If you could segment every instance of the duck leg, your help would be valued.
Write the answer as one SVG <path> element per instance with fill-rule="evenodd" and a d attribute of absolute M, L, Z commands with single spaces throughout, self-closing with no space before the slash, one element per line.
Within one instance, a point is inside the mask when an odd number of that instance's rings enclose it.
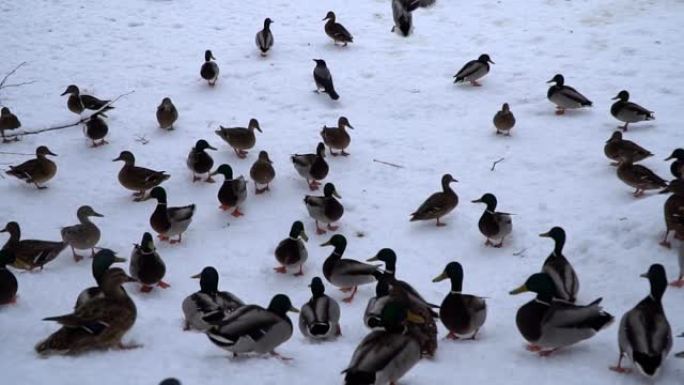
<path fill-rule="evenodd" d="M 206 183 L 215 183 L 215 181 L 212 177 L 210 173 L 205 180 Z"/>
<path fill-rule="evenodd" d="M 351 155 L 343 150 L 342 149 L 340 154 L 343 156 L 348 156 Z"/>
<path fill-rule="evenodd" d="M 158 237 L 160 241 L 169 241 L 169 237 L 166 236 L 161 234 L 158 234 Z"/>
<path fill-rule="evenodd" d="M 337 325 L 336 336 L 340 336 L 342 335 L 341 331 L 341 327 L 340 324 Z"/>
<path fill-rule="evenodd" d="M 145 195 L 145 190 L 133 193 L 134 200 L 135 202 L 139 202 L 142 201 Z"/>
<path fill-rule="evenodd" d="M 328 224 L 327 227 L 330 231 L 334 231 L 338 230 L 339 226 L 333 226 L 332 224 Z"/>
<path fill-rule="evenodd" d="M 345 293 L 349 292 L 353 290 L 353 288 L 339 288 L 340 291 Z"/>
<path fill-rule="evenodd" d="M 153 290 L 153 286 L 144 285 L 144 283 L 140 288 L 140 292 L 144 293 L 148 293 L 152 291 Z"/>
<path fill-rule="evenodd" d="M 623 126 L 619 126 L 617 127 L 625 132 L 628 131 L 628 124 L 630 124 L 626 122 Z"/>
<path fill-rule="evenodd" d="M 41 186 L 36 182 L 30 182 L 34 184 L 37 189 L 42 190 L 47 189 L 47 186 Z"/>
<path fill-rule="evenodd" d="M 237 206 L 234 211 L 230 214 L 234 217 L 240 217 L 244 215 L 245 214 L 241 212 Z"/>
<path fill-rule="evenodd" d="M 201 177 L 197 176 L 193 171 L 193 183 L 194 183 L 201 180 Z"/>
<path fill-rule="evenodd" d="M 272 351 L 271 350 L 270 355 L 282 361 L 288 362 L 289 361 L 293 361 L 293 358 L 283 356 L 278 353 L 274 351 Z"/>
<path fill-rule="evenodd" d="M 343 302 L 347 303 L 351 303 L 352 302 L 357 291 L 357 286 L 354 286 L 353 288 L 350 296 L 343 299 Z"/>
<path fill-rule="evenodd" d="M 671 248 L 671 244 L 668 240 L 668 237 L 671 230 L 667 229 L 666 228 L 665 234 L 663 239 L 659 244 L 667 248 Z"/>
<path fill-rule="evenodd" d="M 621 364 L 623 358 L 623 354 L 621 351 L 620 356 L 617 364 L 618 365 L 609 367 L 609 369 L 618 373 L 621 373 L 626 374 L 631 372 L 631 369 L 622 367 Z"/>
<path fill-rule="evenodd" d="M 179 234 L 178 239 L 176 240 L 169 240 L 170 245 L 171 244 L 175 244 L 183 242 L 182 241 L 182 234 Z"/>
<path fill-rule="evenodd" d="M 124 344 L 121 342 L 119 342 L 116 346 L 117 349 L 124 350 L 130 350 L 140 348 L 143 346 L 140 344 Z"/>
<path fill-rule="evenodd" d="M 79 262 L 79 261 L 83 260 L 84 257 L 76 253 L 75 249 L 72 245 L 71 247 L 73 256 L 75 262 Z"/>
<path fill-rule="evenodd" d="M 680 275 L 677 280 L 674 281 L 669 284 L 674 287 L 680 288 L 684 287 L 684 275 Z"/>
<path fill-rule="evenodd" d="M 556 111 L 555 112 L 556 115 L 564 115 L 565 113 L 565 109 L 560 107 L 557 107 Z"/>
<path fill-rule="evenodd" d="M 331 146 L 329 149 L 331 155 L 335 157 L 339 155 L 340 155 L 340 154 L 333 151 Z"/>
<path fill-rule="evenodd" d="M 157 286 L 162 287 L 160 288 L 166 289 L 170 287 L 170 284 L 167 283 L 163 281 L 159 281 L 157 284 Z"/>
<path fill-rule="evenodd" d="M 319 189 L 320 184 L 318 181 L 314 180 L 310 180 L 310 181 L 307 179 L 308 184 L 311 191 L 315 191 Z"/>
<path fill-rule="evenodd" d="M 279 267 L 273 268 L 275 272 L 282 274 L 285 274 L 287 272 L 287 268 L 285 266 L 281 266 Z"/>
<path fill-rule="evenodd" d="M 303 265 L 300 265 L 299 271 L 298 272 L 293 275 L 295 276 L 302 276 L 304 274 L 303 271 Z"/>
<path fill-rule="evenodd" d="M 470 81 L 471 85 L 477 87 L 481 87 L 481 84 L 475 80 L 471 80 L 473 81 Z"/>
<path fill-rule="evenodd" d="M 547 357 L 549 356 L 558 350 L 558 348 L 553 348 L 555 349 L 543 350 L 538 352 L 538 355 L 541 357 Z"/>
<path fill-rule="evenodd" d="M 244 150 L 237 150 L 239 151 L 238 156 L 243 159 L 247 157 L 248 151 Z"/>
<path fill-rule="evenodd" d="M 456 334 L 450 331 L 446 337 L 445 338 L 445 339 L 454 340 L 458 340 L 459 338 Z"/>
<path fill-rule="evenodd" d="M 436 226 L 439 227 L 446 226 L 446 224 L 441 222 L 440 223 L 440 219 L 439 216 L 436 220 Z"/>
<path fill-rule="evenodd" d="M 266 185 L 266 187 L 259 189 L 257 183 L 255 183 L 255 193 L 256 195 L 263 194 L 264 192 L 269 190 L 268 187 L 268 185 Z"/>
<path fill-rule="evenodd" d="M 528 344 L 525 349 L 531 352 L 538 352 L 542 351 L 542 347 L 534 344 Z"/>
<path fill-rule="evenodd" d="M 493 247 L 496 248 L 502 248 L 505 237 L 503 238 L 502 238 L 500 242 L 497 244 L 493 244 Z"/>
<path fill-rule="evenodd" d="M 317 220 L 315 220 L 316 228 L 316 233 L 320 235 L 323 234 L 325 234 L 327 231 L 319 226 L 319 224 Z"/>

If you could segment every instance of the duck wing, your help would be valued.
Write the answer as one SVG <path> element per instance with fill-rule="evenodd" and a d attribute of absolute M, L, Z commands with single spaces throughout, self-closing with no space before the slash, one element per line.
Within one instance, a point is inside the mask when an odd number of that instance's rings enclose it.
<path fill-rule="evenodd" d="M 282 321 L 278 316 L 257 305 L 248 305 L 240 308 L 231 313 L 221 322 L 207 331 L 207 334 L 212 341 L 224 344 L 233 345 L 242 337 L 248 337 L 255 341 L 257 341 L 265 335 L 272 326 Z"/>
<path fill-rule="evenodd" d="M 179 207 L 171 207 L 167 208 L 167 214 L 170 221 L 175 222 L 185 221 L 191 219 L 194 214 L 195 208 L 196 206 L 193 204 L 185 206 Z"/>

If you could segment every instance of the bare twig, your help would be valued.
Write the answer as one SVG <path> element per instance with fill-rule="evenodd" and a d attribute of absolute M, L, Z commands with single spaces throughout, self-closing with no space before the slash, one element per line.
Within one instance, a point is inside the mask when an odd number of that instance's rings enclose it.
<path fill-rule="evenodd" d="M 146 145 L 150 142 L 150 138 L 149 140 L 146 135 L 136 135 L 136 142 L 140 142 L 142 145 Z"/>
<path fill-rule="evenodd" d="M 523 249 L 517 252 L 515 252 L 514 251 L 513 256 L 524 256 L 524 252 L 528 249 L 527 248 L 523 248 Z"/>
<path fill-rule="evenodd" d="M 494 171 L 497 164 L 503 161 L 505 158 L 501 157 L 503 158 L 497 159 L 499 160 L 494 161 L 491 167 L 490 171 Z"/>
<path fill-rule="evenodd" d="M 17 87 L 19 87 L 32 84 L 36 82 L 37 81 L 33 80 L 31 81 L 23 82 L 19 83 L 7 84 L 3 86 L 2 85 L 2 89 Z"/>
<path fill-rule="evenodd" d="M 35 155 L 35 153 L 31 154 L 27 153 L 23 153 L 5 152 L 0 152 L 0 155 L 16 155 L 31 156 Z"/>
<path fill-rule="evenodd" d="M 135 92 L 134 90 L 133 90 L 126 93 L 122 94 L 111 100 L 107 103 L 100 109 L 88 116 L 80 119 L 79 121 L 73 123 L 56 126 L 40 129 L 33 131 L 29 131 L 15 132 L 5 135 L 6 138 L 19 137 L 29 135 L 33 135 L 45 132 L 63 129 L 77 126 L 86 122 L 96 115 L 101 113 L 114 103 L 120 99 Z"/>
<path fill-rule="evenodd" d="M 13 69 L 3 77 L 3 78 L 0 82 L 0 89 L 4 88 L 8 88 L 7 87 L 5 84 L 8 79 L 21 67 L 27 64 L 27 62 L 22 62 Z"/>
<path fill-rule="evenodd" d="M 373 159 L 373 163 L 374 162 L 386 165 L 397 168 L 405 168 L 404 166 L 397 164 L 384 161 L 376 159 Z"/>

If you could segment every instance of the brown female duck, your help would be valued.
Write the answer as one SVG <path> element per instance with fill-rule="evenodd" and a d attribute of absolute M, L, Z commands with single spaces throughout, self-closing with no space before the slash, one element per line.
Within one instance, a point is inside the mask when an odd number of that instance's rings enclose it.
<path fill-rule="evenodd" d="M 635 143 L 629 140 L 623 139 L 623 135 L 621 131 L 615 131 L 605 145 L 604 150 L 605 155 L 610 159 L 616 161 L 610 164 L 617 167 L 623 158 L 631 158 L 634 162 L 638 162 L 653 155 L 652 153 Z"/>
<path fill-rule="evenodd" d="M 501 110 L 496 113 L 493 119 L 493 123 L 497 131 L 496 132 L 497 135 L 502 134 L 509 136 L 510 135 L 510 131 L 514 126 L 516 121 L 514 116 L 510 109 L 508 103 L 504 103 Z"/>
<path fill-rule="evenodd" d="M 351 141 L 351 137 L 345 128 L 354 129 L 346 117 L 342 116 L 338 119 L 338 127 L 330 127 L 324 126 L 321 131 L 320 134 L 325 144 L 329 147 L 330 153 L 333 156 L 341 155 L 346 157 L 350 154 L 344 151 L 349 145 Z M 334 152 L 333 149 L 341 151 L 338 153 Z"/>
<path fill-rule="evenodd" d="M 620 164 L 617 168 L 617 177 L 626 184 L 636 189 L 633 195 L 636 197 L 642 196 L 646 190 L 651 190 L 667 187 L 667 182 L 652 171 L 646 167 L 638 164 L 634 164 L 633 158 L 629 156 L 623 156 Z"/>
<path fill-rule="evenodd" d="M 77 210 L 77 217 L 80 223 L 76 225 L 65 227 L 61 229 L 62 240 L 71 247 L 74 259 L 77 262 L 83 259 L 83 256 L 77 254 L 75 249 L 84 250 L 91 249 L 91 257 L 95 256 L 95 247 L 100 239 L 101 233 L 98 227 L 90 221 L 89 217 L 103 217 L 103 215 L 98 213 L 90 206 L 84 205 Z"/>
<path fill-rule="evenodd" d="M 39 189 L 45 189 L 48 187 L 40 185 L 47 182 L 55 176 L 58 168 L 54 162 L 47 158 L 47 155 L 58 156 L 53 153 L 45 146 L 39 146 L 36 150 L 36 158 L 25 162 L 16 166 L 8 166 L 11 168 L 5 173 L 28 183 L 33 184 Z"/>
<path fill-rule="evenodd" d="M 327 21 L 324 27 L 325 32 L 333 41 L 336 46 L 338 42 L 343 44 L 343 46 L 347 46 L 348 43 L 353 42 L 353 37 L 345 27 L 341 24 L 336 22 L 336 16 L 333 11 L 329 11 L 324 19 L 322 19 L 323 21 L 327 20 Z"/>
<path fill-rule="evenodd" d="M 2 250 L 12 252 L 15 256 L 15 260 L 12 264 L 12 266 L 19 269 L 32 270 L 38 266 L 42 271 L 44 265 L 53 260 L 66 248 L 67 244 L 63 242 L 56 242 L 36 240 L 21 240 L 21 231 L 17 222 L 8 222 L 4 228 L 0 232 L 5 232 L 9 233 L 10 237 L 2 248 Z"/>
<path fill-rule="evenodd" d="M 660 243 L 660 245 L 670 248 L 671 244 L 668 240 L 670 233 L 674 231 L 676 238 L 683 239 L 684 235 L 684 181 L 677 179 L 671 181 L 667 187 L 659 192 L 662 194 L 672 193 L 665 202 L 664 205 L 664 216 L 666 227 L 664 238 Z"/>
<path fill-rule="evenodd" d="M 238 157 L 242 159 L 246 157 L 249 149 L 253 148 L 256 142 L 256 137 L 254 131 L 255 130 L 262 132 L 258 120 L 253 118 L 249 120 L 248 127 L 233 127 L 229 128 L 221 126 L 215 133 L 231 146 Z"/>
<path fill-rule="evenodd" d="M 444 174 L 441 181 L 443 191 L 435 193 L 426 199 L 416 211 L 411 214 L 412 218 L 409 220 L 411 221 L 436 219 L 436 226 L 445 226 L 446 224 L 440 222 L 440 218 L 452 211 L 458 205 L 458 196 L 450 187 L 450 182 L 458 182 L 449 174 Z"/>
<path fill-rule="evenodd" d="M 250 169 L 250 176 L 255 184 L 255 194 L 261 194 L 269 190 L 269 185 L 275 177 L 275 171 L 268 154 L 266 151 L 260 151 L 258 158 L 254 163 Z M 265 188 L 259 188 L 259 185 L 265 185 Z"/>
<path fill-rule="evenodd" d="M 174 129 L 173 125 L 178 118 L 178 112 L 175 106 L 169 97 L 165 97 L 157 108 L 156 112 L 156 116 L 160 129 L 170 130 L 169 131 Z"/>
<path fill-rule="evenodd" d="M 118 177 L 119 183 L 125 188 L 129 190 L 135 191 L 134 195 L 134 201 L 140 201 L 144 199 L 147 190 L 157 186 L 171 177 L 163 171 L 157 171 L 135 165 L 135 156 L 129 151 L 122 151 L 118 157 L 112 161 L 123 161 L 124 165 L 119 172 Z"/>

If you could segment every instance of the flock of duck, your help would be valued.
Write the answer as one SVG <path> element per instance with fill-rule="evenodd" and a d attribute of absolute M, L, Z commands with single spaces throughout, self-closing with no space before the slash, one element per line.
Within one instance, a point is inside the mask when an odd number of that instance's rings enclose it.
<path fill-rule="evenodd" d="M 343 258 L 348 239 L 337 233 L 321 245 L 334 248 L 323 264 L 322 275 L 329 284 L 350 294 L 342 300 L 351 303 L 360 285 L 376 284 L 376 295 L 369 299 L 362 321 L 370 331 L 357 347 L 344 373 L 346 384 L 378 384 L 395 383 L 422 358 L 433 356 L 437 349 L 437 319 L 447 328 L 449 339 L 475 339 L 486 320 L 487 306 L 484 297 L 463 293 L 464 270 L 459 262 L 449 262 L 433 281 L 450 280 L 450 289 L 440 305 L 429 303 L 411 284 L 396 277 L 397 254 L 386 247 L 366 262 Z M 126 349 L 138 346 L 122 344 L 122 337 L 136 323 L 136 306 L 122 285 L 136 281 L 143 292 L 169 287 L 165 281 L 166 267 L 148 231 L 132 249 L 128 273 L 113 264 L 126 261 L 111 250 L 97 247 L 102 234 L 91 218 L 103 217 L 90 206 L 81 206 L 76 214 L 79 223 L 61 229 L 61 242 L 23 239 L 18 222 L 8 222 L 2 231 L 10 235 L 0 252 L 0 305 L 14 304 L 19 284 L 9 267 L 27 270 L 41 269 L 69 246 L 75 262 L 84 258 L 76 250 L 89 250 L 92 257 L 92 275 L 97 285 L 82 290 L 71 313 L 44 319 L 58 323 L 61 327 L 34 347 L 40 355 L 78 354 L 97 349 Z M 331 340 L 341 335 L 340 314 L 342 309 L 336 300 L 326 294 L 324 281 L 316 276 L 310 280 L 311 299 L 297 310 L 285 294 L 274 295 L 267 307 L 245 303 L 236 295 L 219 289 L 219 272 L 210 265 L 191 278 L 198 279 L 200 290 L 188 296 L 181 305 L 185 320 L 185 329 L 203 332 L 213 344 L 234 354 L 271 354 L 288 361 L 274 350 L 294 334 L 289 312 L 299 313 L 298 327 L 303 336 L 317 340 Z M 576 303 L 580 279 L 563 252 L 567 233 L 559 226 L 539 235 L 553 240 L 555 246 L 540 270 L 509 294 L 533 292 L 536 296 L 517 310 L 516 324 L 530 351 L 544 356 L 590 338 L 613 323 L 614 317 L 602 309 L 600 298 L 586 305 Z M 668 284 L 664 267 L 654 263 L 642 276 L 650 281 L 650 293 L 623 316 L 618 329 L 619 359 L 614 371 L 627 372 L 621 361 L 626 356 L 643 376 L 655 377 L 672 347 L 672 332 L 661 301 Z M 675 159 L 670 169 L 675 179 L 669 183 L 638 162 L 654 155 L 616 131 L 605 144 L 605 155 L 615 163 L 618 178 L 635 189 L 635 197 L 657 188 L 669 196 L 664 207 L 666 230 L 662 245 L 670 247 L 669 234 L 684 239 L 684 179 L 684 149 L 676 149 L 666 160 Z M 156 200 L 157 204 L 148 221 L 161 242 L 179 243 L 193 220 L 196 205 L 168 206 L 166 190 L 160 185 L 170 177 L 167 173 L 137 166 L 133 152 L 123 151 L 112 161 L 124 163 L 117 177 L 122 187 L 133 192 L 134 201 Z M 214 175 L 224 176 L 216 196 L 222 209 L 237 217 L 244 215 L 240 209 L 248 194 L 245 176 L 235 176 L 230 164 L 216 166 L 208 150 L 218 150 L 205 139 L 198 140 L 186 158 L 194 182 L 214 183 Z M 292 166 L 313 191 L 318 190 L 327 176 L 326 146 L 331 156 L 347 156 L 351 138 L 347 129 L 354 129 L 346 117 L 341 116 L 336 127 L 323 127 L 314 153 L 291 155 Z M 77 85 L 69 85 L 62 95 L 68 95 L 67 108 L 77 114 L 94 111 L 85 122 L 85 134 L 96 147 L 107 143 L 106 113 L 114 109 L 110 101 L 81 93 Z M 304 202 L 318 234 L 337 231 L 335 224 L 344 215 L 344 207 L 333 182 L 323 184 L 323 195 L 305 195 Z M 276 272 L 303 275 L 308 238 L 302 221 L 293 221 L 289 234 L 275 247 Z M 487 193 L 473 202 L 487 205 L 477 225 L 488 246 L 501 247 L 513 230 L 511 214 L 497 211 L 496 196 Z M 460 199 L 450 185 L 457 181 L 450 173 L 441 177 L 441 191 L 431 194 L 411 215 L 410 221 L 435 220 L 437 227 L 446 225 L 440 220 L 456 208 Z M 47 146 L 37 147 L 36 158 L 10 168 L 5 173 L 43 190 L 57 172 L 57 165 L 47 156 L 56 156 Z M 556 114 L 593 105 L 590 100 L 567 84 L 560 73 L 549 81 L 548 99 L 556 106 Z M 215 133 L 230 146 L 240 160 L 256 145 L 255 131 L 262 131 L 257 119 L 251 119 L 246 127 L 219 127 Z M 619 127 L 626 132 L 629 124 L 654 119 L 652 112 L 630 101 L 629 92 L 619 91 L 609 112 L 625 125 Z M 266 193 L 277 175 L 267 152 L 262 150 L 249 171 L 257 194 Z M 392 0 L 395 29 L 407 37 L 411 30 L 411 13 L 418 8 L 431 5 L 435 0 Z M 453 80 L 478 86 L 493 62 L 487 53 L 461 67 Z M 313 74 L 316 90 L 326 93 L 335 101 L 339 98 L 325 61 L 317 58 Z M 332 11 L 326 14 L 325 34 L 344 47 L 354 39 Z M 171 131 L 179 113 L 169 97 L 165 97 L 155 112 L 160 128 Z M 18 140 L 21 134 L 5 135 L 21 126 L 20 121 L 6 106 L 2 108 L 0 122 L 3 143 Z M 507 102 L 492 120 L 498 134 L 510 135 L 516 121 Z M 214 87 L 220 70 L 211 51 L 207 50 L 199 75 Z M 267 55 L 274 44 L 270 17 L 254 39 L 262 55 Z M 684 253 L 680 253 L 680 275 L 671 285 L 684 287 Z M 180 384 L 176 379 L 166 379 L 163 384 Z M 384 263 L 384 268 L 367 262 Z"/>

